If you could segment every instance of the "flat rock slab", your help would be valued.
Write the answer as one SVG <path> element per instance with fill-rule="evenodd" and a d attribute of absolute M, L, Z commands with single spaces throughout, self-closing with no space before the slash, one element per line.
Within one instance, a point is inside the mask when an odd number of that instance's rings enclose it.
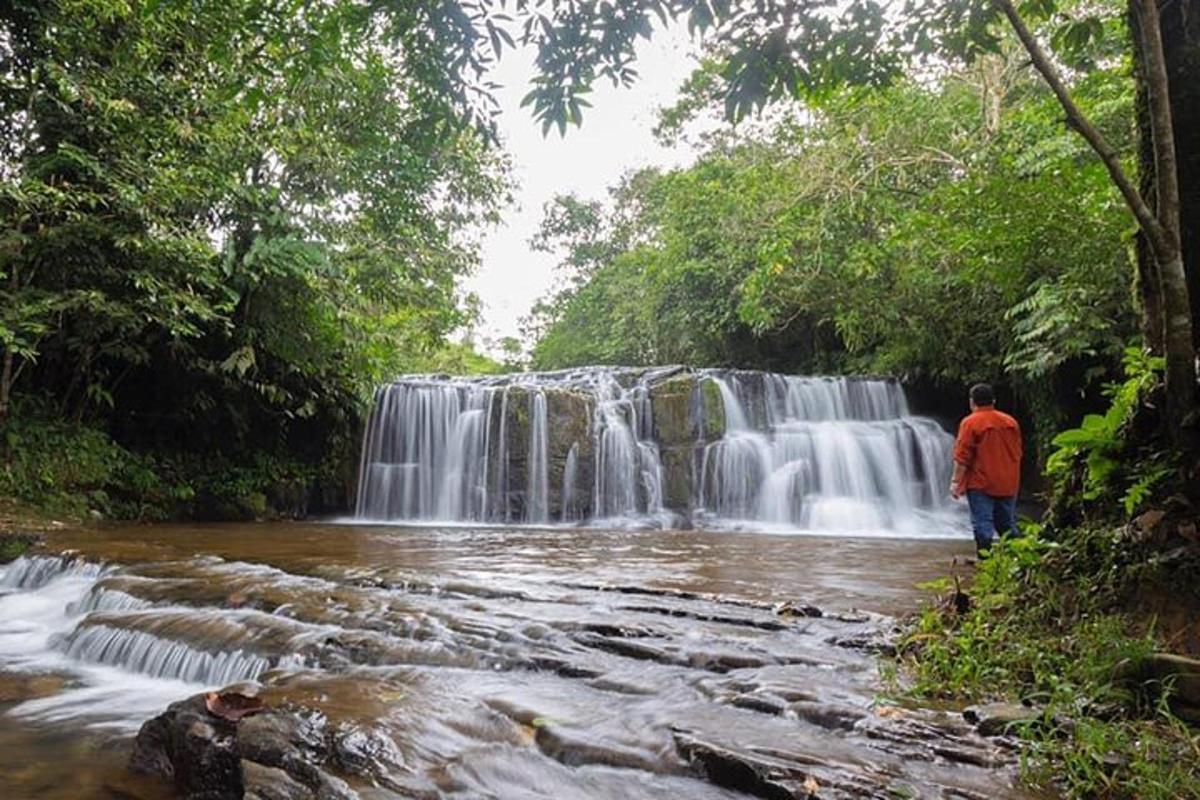
<path fill-rule="evenodd" d="M 995 736 L 1010 732 L 1012 727 L 1021 724 L 1035 721 L 1041 718 L 1042 713 L 1039 709 L 1015 703 L 994 703 L 968 707 L 963 712 L 963 716 L 969 723 L 973 724 L 982 736 Z"/>

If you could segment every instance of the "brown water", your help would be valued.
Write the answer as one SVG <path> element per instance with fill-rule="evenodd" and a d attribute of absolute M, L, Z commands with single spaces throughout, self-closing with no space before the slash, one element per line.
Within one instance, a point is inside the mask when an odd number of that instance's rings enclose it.
<path fill-rule="evenodd" d="M 0 783 L 13 798 L 167 797 L 170 787 L 130 777 L 123 768 L 135 727 L 174 699 L 256 677 L 270 702 L 301 702 L 380 741 L 370 779 L 349 776 L 363 797 L 730 798 L 747 796 L 709 781 L 694 759 L 695 747 L 723 749 L 781 774 L 793 771 L 817 782 L 822 796 L 1014 797 L 1010 752 L 969 732 L 953 713 L 895 709 L 880 700 L 874 651 L 893 616 L 915 609 L 921 597 L 914 584 L 945 574 L 952 558 L 970 554 L 970 542 L 770 536 L 741 533 L 370 527 L 313 524 L 141 526 L 53 533 L 47 551 L 73 550 L 106 570 L 60 561 L 12 565 L 0 603 L 0 714 Z"/>

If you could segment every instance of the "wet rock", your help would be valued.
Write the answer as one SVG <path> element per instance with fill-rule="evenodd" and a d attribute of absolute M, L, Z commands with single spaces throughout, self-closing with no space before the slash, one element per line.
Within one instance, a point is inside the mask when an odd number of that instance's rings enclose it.
<path fill-rule="evenodd" d="M 350 727 L 337 733 L 333 740 L 333 757 L 337 764 L 349 773 L 360 774 L 368 774 L 377 772 L 380 766 L 398 764 L 403 760 L 391 740 L 375 731 L 354 727 Z"/>
<path fill-rule="evenodd" d="M 64 676 L 53 674 L 36 674 L 0 673 L 0 703 L 13 703 L 55 695 L 62 691 L 68 680 Z"/>
<path fill-rule="evenodd" d="M 559 726 L 544 725 L 536 728 L 535 743 L 544 754 L 568 766 L 596 765 L 656 772 L 662 767 L 661 762 L 631 748 L 591 739 L 581 732 L 568 730 Z"/>
<path fill-rule="evenodd" d="M 793 601 L 788 601 L 779 604 L 775 607 L 775 611 L 779 616 L 793 617 L 819 618 L 823 616 L 822 610 L 813 605 L 801 603 Z"/>
<path fill-rule="evenodd" d="M 853 730 L 859 721 L 868 716 L 867 712 L 861 709 L 847 706 L 807 701 L 792 703 L 790 710 L 802 719 L 810 723 L 827 729 L 848 730 Z"/>
<path fill-rule="evenodd" d="M 674 731 L 674 738 L 678 754 L 698 772 L 714 784 L 768 800 L 815 800 L 820 798 L 885 797 L 883 787 L 876 781 L 863 776 L 839 775 L 804 753 L 769 750 L 746 751 L 712 741 L 704 740 L 687 731 Z"/>
<path fill-rule="evenodd" d="M 663 502 L 668 509 L 687 514 L 697 489 L 695 484 L 699 461 L 705 444 L 720 439 L 724 432 L 724 409 L 718 388 L 714 382 L 691 373 L 682 373 L 651 383 L 648 390 L 654 439 L 659 445 L 664 477 Z"/>
<path fill-rule="evenodd" d="M 683 447 L 690 448 L 697 438 L 698 432 L 695 426 L 695 416 L 692 412 L 692 398 L 697 386 L 696 376 L 688 374 L 676 376 L 653 385 L 649 388 L 652 422 L 656 440 L 662 448 L 667 449 Z"/>
<path fill-rule="evenodd" d="M 848 636 L 837 636 L 829 638 L 826 643 L 839 647 L 890 657 L 896 654 L 895 644 L 887 637 L 879 633 Z"/>
<path fill-rule="evenodd" d="M 755 694 L 742 694 L 736 696 L 730 701 L 732 705 L 745 709 L 778 716 L 783 714 L 787 709 L 787 705 L 783 700 L 769 695 Z"/>
<path fill-rule="evenodd" d="M 365 747 L 356 749 L 345 742 L 345 733 L 334 729 L 320 712 L 295 708 L 269 709 L 236 722 L 212 714 L 206 706 L 206 696 L 202 694 L 170 705 L 165 712 L 145 723 L 138 733 L 129 767 L 138 773 L 158 775 L 172 781 L 187 800 L 309 800 L 355 800 L 359 795 L 328 769 L 336 766 L 355 773 L 372 771 L 371 752 Z"/>
<path fill-rule="evenodd" d="M 241 800 L 245 792 L 238 749 L 236 724 L 211 715 L 206 708 L 204 695 L 197 696 L 172 704 L 164 713 L 145 723 L 139 731 L 130 763 L 131 768 L 137 772 L 159 775 L 173 781 L 188 800 Z"/>
<path fill-rule="evenodd" d="M 1173 710 L 1183 718 L 1195 719 L 1196 712 L 1200 705 L 1200 659 L 1164 652 L 1152 653 L 1136 664 L 1127 665 L 1118 672 L 1118 679 L 1139 681 L 1168 689 Z"/>
<path fill-rule="evenodd" d="M 1009 732 L 1011 726 L 1034 721 L 1042 716 L 1041 711 L 1035 708 L 1019 704 L 1009 703 L 994 703 L 969 707 L 963 711 L 963 718 L 973 725 L 982 736 L 994 736 Z"/>
<path fill-rule="evenodd" d="M 268 767 L 253 761 L 243 760 L 241 764 L 244 783 L 244 800 L 315 800 L 316 795 L 311 789 L 295 780 L 286 772 L 278 768 Z"/>
<path fill-rule="evenodd" d="M 664 650 L 642 642 L 623 639 L 616 639 L 589 633 L 580 633 L 575 636 L 576 641 L 583 645 L 614 654 L 638 660 L 652 661 L 669 664 L 682 664 L 681 660 L 671 655 Z"/>
<path fill-rule="evenodd" d="M 737 616 L 706 611 L 673 607 L 642 605 L 624 605 L 620 610 L 641 613 L 650 613 L 681 618 L 687 618 L 701 621 L 749 627 L 772 631 L 786 630 L 790 626 L 773 619 Z"/>

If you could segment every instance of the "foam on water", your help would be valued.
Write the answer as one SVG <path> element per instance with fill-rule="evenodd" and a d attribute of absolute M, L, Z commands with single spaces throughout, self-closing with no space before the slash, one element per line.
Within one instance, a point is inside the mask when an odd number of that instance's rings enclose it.
<path fill-rule="evenodd" d="M 200 691 L 256 677 L 271 666 L 267 660 L 238 651 L 209 653 L 140 631 L 89 623 L 96 613 L 116 618 L 123 612 L 143 612 L 152 604 L 123 592 L 104 588 L 99 582 L 114 571 L 106 566 L 66 557 L 34 556 L 18 558 L 0 571 L 0 669 L 12 672 L 60 675 L 66 688 L 52 696 L 25 701 L 7 711 L 15 716 L 45 721 L 56 721 L 82 717 L 88 725 L 133 730 L 169 703 Z"/>

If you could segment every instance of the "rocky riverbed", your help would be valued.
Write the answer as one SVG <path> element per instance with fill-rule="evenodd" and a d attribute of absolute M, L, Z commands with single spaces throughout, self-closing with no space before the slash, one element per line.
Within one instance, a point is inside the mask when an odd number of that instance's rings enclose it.
<path fill-rule="evenodd" d="M 0 575 L 0 709 L 6 718 L 0 741 L 0 780 L 28 798 L 455 798 L 1022 797 L 1014 785 L 1014 755 L 1005 737 L 982 737 L 957 711 L 904 708 L 883 696 L 876 665 L 897 615 L 917 605 L 916 582 L 935 576 L 970 544 L 940 541 L 863 540 L 733 534 L 278 525 L 138 528 L 51 534 L 43 548 L 56 555 L 18 559 Z M 234 723 L 208 711 L 205 694 L 229 687 L 261 699 L 265 710 Z"/>

